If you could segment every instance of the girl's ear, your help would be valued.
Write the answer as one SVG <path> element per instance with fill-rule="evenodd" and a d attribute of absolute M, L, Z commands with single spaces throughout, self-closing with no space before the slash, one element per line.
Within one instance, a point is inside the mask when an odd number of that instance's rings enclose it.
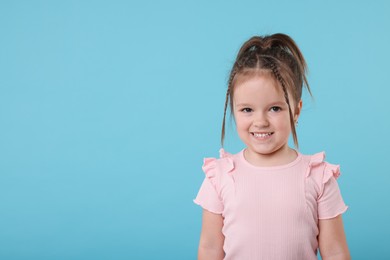
<path fill-rule="evenodd" d="M 302 108 L 302 100 L 300 100 L 297 105 L 294 112 L 295 112 L 294 115 L 294 122 L 297 122 Z"/>

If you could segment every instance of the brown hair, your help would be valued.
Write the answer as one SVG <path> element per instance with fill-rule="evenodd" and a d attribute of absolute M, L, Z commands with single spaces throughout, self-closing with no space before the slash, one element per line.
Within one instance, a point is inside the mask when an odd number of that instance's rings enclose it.
<path fill-rule="evenodd" d="M 292 38 L 284 34 L 279 33 L 267 36 L 255 36 L 251 38 L 243 44 L 239 51 L 229 77 L 225 103 L 222 127 L 221 142 L 223 147 L 225 132 L 225 123 L 227 107 L 229 103 L 231 113 L 233 116 L 233 106 L 234 86 L 239 75 L 243 75 L 248 73 L 269 71 L 270 73 L 282 87 L 287 105 L 289 109 L 291 129 L 295 146 L 298 147 L 298 140 L 293 116 L 288 93 L 291 93 L 296 104 L 300 101 L 302 93 L 302 88 L 304 84 L 311 96 L 310 88 L 306 76 L 307 70 L 307 66 L 304 58 L 297 45 Z"/>

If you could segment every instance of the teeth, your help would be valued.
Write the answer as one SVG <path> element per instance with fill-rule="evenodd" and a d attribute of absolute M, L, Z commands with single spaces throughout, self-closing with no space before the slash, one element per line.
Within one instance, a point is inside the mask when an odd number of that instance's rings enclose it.
<path fill-rule="evenodd" d="M 271 136 L 272 133 L 253 133 L 254 136 L 258 138 L 264 138 L 270 136 Z"/>

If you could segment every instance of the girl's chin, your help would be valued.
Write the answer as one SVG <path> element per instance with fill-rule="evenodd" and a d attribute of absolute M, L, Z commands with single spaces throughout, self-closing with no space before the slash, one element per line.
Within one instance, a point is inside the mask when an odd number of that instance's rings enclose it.
<path fill-rule="evenodd" d="M 273 156 L 277 156 L 283 153 L 287 150 L 288 146 L 284 145 L 280 146 L 282 147 L 265 147 L 247 146 L 247 152 L 250 154 L 254 156 L 263 156 L 261 157 L 268 156 L 266 157 Z"/>

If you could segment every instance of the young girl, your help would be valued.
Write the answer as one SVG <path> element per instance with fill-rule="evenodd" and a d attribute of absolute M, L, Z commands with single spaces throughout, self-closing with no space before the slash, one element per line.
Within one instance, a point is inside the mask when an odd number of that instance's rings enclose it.
<path fill-rule="evenodd" d="M 303 84 L 311 94 L 306 77 L 306 63 L 295 42 L 288 36 L 280 33 L 268 36 L 251 38 L 241 47 L 230 74 L 224 111 L 221 142 L 224 140 L 226 111 L 228 104 L 235 120 L 237 133 L 247 147 L 237 154 L 232 155 L 220 149 L 220 159 L 206 158 L 203 167 L 206 177 L 194 202 L 203 208 L 202 228 L 198 255 L 198 259 L 236 259 L 240 260 L 265 259 L 296 260 L 317 259 L 318 248 L 323 259 L 350 259 L 341 214 L 347 210 L 335 179 L 340 175 L 338 166 L 324 162 L 324 152 L 312 155 L 304 155 L 288 146 L 288 140 L 291 132 L 296 147 L 298 147 L 296 127 L 302 106 L 301 96 Z"/>

